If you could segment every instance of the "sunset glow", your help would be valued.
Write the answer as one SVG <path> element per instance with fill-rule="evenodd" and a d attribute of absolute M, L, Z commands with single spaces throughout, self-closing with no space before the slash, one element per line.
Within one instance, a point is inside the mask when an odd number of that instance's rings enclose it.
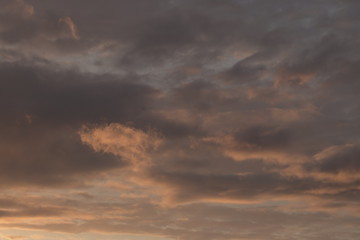
<path fill-rule="evenodd" d="M 74 0 L 0 0 L 0 240 L 360 240 L 360 1 L 339 0 Z"/>

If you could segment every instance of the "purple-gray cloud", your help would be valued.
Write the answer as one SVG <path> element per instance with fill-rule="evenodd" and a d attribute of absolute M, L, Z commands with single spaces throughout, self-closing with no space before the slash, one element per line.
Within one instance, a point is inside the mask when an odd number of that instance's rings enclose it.
<path fill-rule="evenodd" d="M 139 234 L 138 239 L 248 239 L 257 240 L 304 239 L 317 240 L 355 239 L 359 237 L 360 138 L 359 69 L 359 3 L 355 1 L 320 0 L 305 2 L 290 0 L 230 0 L 160 1 L 130 0 L 118 1 L 80 0 L 76 1 L 0 0 L 0 193 L 0 232 L 40 230 L 43 238 L 55 238 L 55 232 L 62 232 L 63 236 L 79 239 L 74 233 L 88 233 L 90 238 L 95 238 L 95 232 L 106 234 Z M 13 232 L 0 237 L 10 240 L 17 236 L 27 240 L 38 238 Z"/>

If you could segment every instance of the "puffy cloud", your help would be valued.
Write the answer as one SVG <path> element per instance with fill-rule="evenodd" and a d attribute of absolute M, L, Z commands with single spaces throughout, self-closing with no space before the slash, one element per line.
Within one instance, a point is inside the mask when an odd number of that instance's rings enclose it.
<path fill-rule="evenodd" d="M 92 147 L 96 151 L 110 153 L 138 165 L 141 165 L 150 161 L 150 157 L 148 156 L 147 151 L 158 147 L 161 141 L 155 132 L 145 132 L 128 127 L 120 124 L 113 123 L 106 126 L 93 127 L 83 126 L 79 133 L 82 141 Z"/>

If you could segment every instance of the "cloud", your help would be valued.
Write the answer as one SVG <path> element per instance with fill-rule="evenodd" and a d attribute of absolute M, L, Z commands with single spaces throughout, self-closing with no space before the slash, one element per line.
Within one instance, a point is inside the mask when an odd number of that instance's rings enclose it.
<path fill-rule="evenodd" d="M 73 38 L 73 39 L 78 40 L 80 39 L 79 34 L 78 36 L 77 28 L 73 21 L 70 17 L 64 17 L 59 19 L 59 23 L 61 23 L 65 24 L 65 26 L 69 29 L 70 33 Z"/>
<path fill-rule="evenodd" d="M 346 144 L 348 145 L 336 146 L 332 146 L 326 149 L 315 155 L 317 162 L 315 165 L 320 171 L 324 172 L 328 172 L 335 173 L 339 171 L 356 172 L 360 170 L 359 155 L 359 146 L 356 144 Z"/>
<path fill-rule="evenodd" d="M 63 1 L 55 0 L 0 0 L 0 133 L 0 224 L 5 236 L 26 236 L 25 240 L 41 238 L 52 239 L 192 239 L 196 240 L 211 239 L 291 240 L 354 239 L 358 238 L 359 206 L 359 122 L 360 118 L 359 91 L 359 4 L 355 1 L 335 1 L 258 0 L 244 1 L 196 0 L 192 1 L 94 0 Z M 30 230 L 38 230 L 39 236 L 34 236 Z"/>
<path fill-rule="evenodd" d="M 110 77 L 89 76 L 74 72 L 57 72 L 45 68 L 29 67 L 23 65 L 1 64 L 0 69 L 2 87 L 0 108 L 3 116 L 0 126 L 3 132 L 0 149 L 1 161 L 0 160 L 2 185 L 9 184 L 65 185 L 83 181 L 76 174 L 85 175 L 113 168 L 120 168 L 126 165 L 126 161 L 106 153 L 94 153 L 92 149 L 83 144 L 77 132 L 83 124 L 114 120 L 126 122 L 133 116 L 143 111 L 147 98 L 154 93 L 150 87 L 115 80 Z M 131 106 L 124 105 L 128 101 L 132 102 Z M 111 107 L 115 101 L 118 105 Z M 103 78 L 99 82 L 97 78 Z"/>
<path fill-rule="evenodd" d="M 8 18 L 18 16 L 19 18 L 24 17 L 24 18 L 32 16 L 34 13 L 34 7 L 26 2 L 21 0 L 1 0 L 3 7 L 0 13 L 3 18 L 7 17 Z"/>
<path fill-rule="evenodd" d="M 133 164 L 141 165 L 145 164 L 151 160 L 148 155 L 147 151 L 158 147 L 161 142 L 161 140 L 155 132 L 145 132 L 128 127 L 120 124 L 113 123 L 106 126 L 93 127 L 83 126 L 79 133 L 83 143 L 90 145 L 95 151 L 110 153 L 120 157 L 127 161 L 129 161 Z"/>
<path fill-rule="evenodd" d="M 359 170 L 358 151 L 358 144 L 350 144 L 331 146 L 325 149 L 314 155 L 313 161 L 307 163 L 302 166 L 304 167 L 297 170 L 298 174 L 312 177 L 321 181 L 335 182 L 339 183 L 343 183 L 353 185 L 352 188 L 356 191 L 359 179 L 358 174 Z"/>
<path fill-rule="evenodd" d="M 36 7 L 26 1 L 18 0 L 3 0 L 1 4 L 3 9 L 0 12 L 0 19 L 2 19 L 2 23 L 0 25 L 0 40 L 2 44 L 1 50 L 10 50 L 15 51 L 27 56 L 35 56 L 46 59 L 50 58 L 54 59 L 56 55 L 77 52 L 79 47 L 84 48 L 79 46 L 79 34 L 77 30 L 77 27 L 72 18 L 68 16 L 58 16 L 55 14 L 42 14 L 38 12 Z M 41 51 L 34 50 L 36 49 L 41 50 Z"/>

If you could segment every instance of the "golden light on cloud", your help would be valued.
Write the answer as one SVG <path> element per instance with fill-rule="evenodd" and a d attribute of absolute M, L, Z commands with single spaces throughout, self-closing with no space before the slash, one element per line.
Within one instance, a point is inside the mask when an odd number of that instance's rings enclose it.
<path fill-rule="evenodd" d="M 130 162 L 137 167 L 151 163 L 151 159 L 147 152 L 154 149 L 155 149 L 160 145 L 162 140 L 156 132 L 151 130 L 147 132 L 116 123 L 113 123 L 108 125 L 91 127 L 87 126 L 83 126 L 79 132 L 82 141 L 92 147 L 96 151 L 107 152 L 120 157 Z"/>
<path fill-rule="evenodd" d="M 75 24 L 71 18 L 69 17 L 63 17 L 59 19 L 59 23 L 65 24 L 69 31 L 72 38 L 76 40 L 78 40 L 80 39 L 77 28 Z"/>
<path fill-rule="evenodd" d="M 249 1 L 109 0 L 80 0 L 72 1 L 50 0 L 0 0 L 0 240 L 268 240 L 360 240 L 360 136 L 360 87 L 359 78 L 360 40 L 358 12 L 360 5 L 357 1 L 280 1 L 253 0 Z"/>

